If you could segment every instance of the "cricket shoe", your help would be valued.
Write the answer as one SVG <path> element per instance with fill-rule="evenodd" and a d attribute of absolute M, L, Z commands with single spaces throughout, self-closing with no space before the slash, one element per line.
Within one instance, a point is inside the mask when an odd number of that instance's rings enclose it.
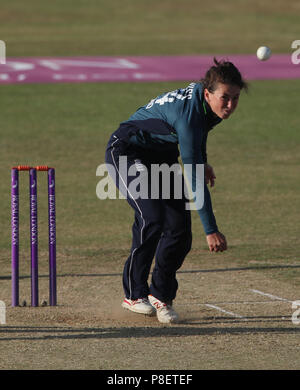
<path fill-rule="evenodd" d="M 156 311 L 157 317 L 160 323 L 173 323 L 178 322 L 179 317 L 178 315 L 172 307 L 172 303 L 163 302 L 151 295 L 148 296 L 150 304 L 156 309 Z"/>
<path fill-rule="evenodd" d="M 150 316 L 155 314 L 155 309 L 150 303 L 148 299 L 149 298 L 142 298 L 134 300 L 128 299 L 126 297 L 122 303 L 122 307 L 128 310 L 138 313 Z"/>

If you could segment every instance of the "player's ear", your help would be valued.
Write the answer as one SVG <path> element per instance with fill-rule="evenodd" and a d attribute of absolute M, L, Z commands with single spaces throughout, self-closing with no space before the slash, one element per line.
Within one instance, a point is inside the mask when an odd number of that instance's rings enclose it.
<path fill-rule="evenodd" d="M 207 88 L 205 88 L 204 91 L 204 96 L 207 101 L 209 101 L 209 92 Z"/>

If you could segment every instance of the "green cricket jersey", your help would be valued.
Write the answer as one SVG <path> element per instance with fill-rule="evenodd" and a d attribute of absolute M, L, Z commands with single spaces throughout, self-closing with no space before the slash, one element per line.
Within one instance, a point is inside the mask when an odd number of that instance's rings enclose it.
<path fill-rule="evenodd" d="M 208 132 L 217 124 L 222 120 L 214 114 L 205 100 L 203 96 L 202 83 L 191 83 L 187 87 L 165 93 L 153 99 L 147 104 L 141 107 L 130 117 L 128 121 L 122 123 L 120 129 L 123 128 L 122 133 L 124 140 L 124 129 L 128 129 L 126 136 L 126 142 L 137 145 L 140 147 L 155 151 L 164 151 L 167 153 L 175 147 L 179 147 L 182 163 L 192 166 L 192 175 L 188 177 L 193 191 L 197 189 L 196 165 L 207 163 L 206 145 Z M 210 234 L 218 231 L 218 229 L 212 208 L 210 194 L 206 184 L 204 182 L 204 200 L 203 207 L 198 210 L 206 234 Z"/>

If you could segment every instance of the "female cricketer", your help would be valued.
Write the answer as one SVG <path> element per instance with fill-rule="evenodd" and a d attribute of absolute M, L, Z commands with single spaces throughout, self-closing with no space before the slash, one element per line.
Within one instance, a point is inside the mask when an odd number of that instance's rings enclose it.
<path fill-rule="evenodd" d="M 182 191 L 180 197 L 175 190 L 175 174 L 171 175 L 168 183 L 170 187 L 169 196 L 164 196 L 160 188 L 165 183 L 165 179 L 158 179 L 149 173 L 153 167 L 161 166 L 168 167 L 178 166 L 179 155 L 183 165 L 191 168 L 187 178 L 194 194 L 202 188 L 203 200 L 198 210 L 210 251 L 221 252 L 227 249 L 226 237 L 219 231 L 213 211 L 208 185 L 213 186 L 216 178 L 213 169 L 207 162 L 206 145 L 208 133 L 213 127 L 229 117 L 236 109 L 242 89 L 247 89 L 247 84 L 243 79 L 238 69 L 230 61 L 218 61 L 214 58 L 214 65 L 209 68 L 201 81 L 159 96 L 140 108 L 111 135 L 106 151 L 106 162 L 109 171 L 114 170 L 113 176 L 117 186 L 125 196 L 129 204 L 133 208 L 135 217 L 132 229 L 132 247 L 123 272 L 123 285 L 125 296 L 122 306 L 134 312 L 149 315 L 156 314 L 159 321 L 163 323 L 177 322 L 179 318 L 172 305 L 178 288 L 176 272 L 181 266 L 191 247 L 192 240 L 190 211 L 186 191 Z M 147 196 L 136 196 L 130 186 L 137 177 L 131 172 L 136 172 L 141 178 L 140 185 L 145 185 Z M 155 259 L 150 286 L 147 282 L 154 257 Z M 203 176 L 197 174 L 197 166 L 202 167 Z"/>

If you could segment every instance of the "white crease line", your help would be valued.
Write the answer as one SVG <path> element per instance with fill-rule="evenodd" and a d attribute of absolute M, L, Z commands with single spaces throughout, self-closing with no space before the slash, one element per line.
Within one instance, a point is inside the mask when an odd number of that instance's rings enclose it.
<path fill-rule="evenodd" d="M 250 291 L 251 291 L 258 294 L 265 296 L 274 300 L 278 300 L 287 302 L 292 303 L 294 302 L 287 299 L 272 295 L 272 294 L 265 293 L 261 291 L 254 289 L 250 289 Z"/>
<path fill-rule="evenodd" d="M 228 311 L 225 310 L 217 306 L 209 304 L 205 304 L 205 306 L 216 309 L 217 310 L 232 316 L 239 318 L 246 318 L 238 314 Z"/>
<path fill-rule="evenodd" d="M 273 304 L 277 302 L 273 300 L 268 301 L 266 300 L 263 301 L 226 301 L 212 302 L 211 304 L 221 304 L 240 305 L 259 304 L 269 304 L 267 303 Z M 187 303 L 177 303 L 174 305 L 179 306 L 193 305 L 201 306 L 202 305 L 204 306 L 209 304 L 210 303 L 206 303 L 191 302 Z"/>

